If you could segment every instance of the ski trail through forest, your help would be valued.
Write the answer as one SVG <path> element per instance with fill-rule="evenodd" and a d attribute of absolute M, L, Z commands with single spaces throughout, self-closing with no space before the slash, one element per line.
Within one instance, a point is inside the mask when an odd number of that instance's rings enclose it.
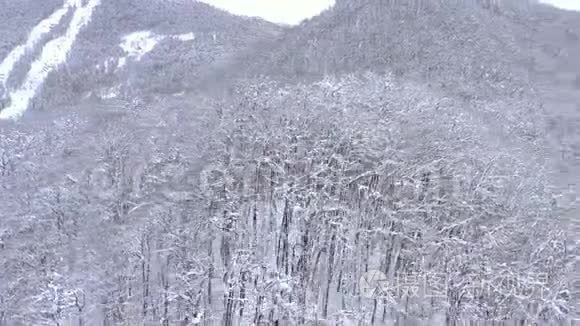
<path fill-rule="evenodd" d="M 67 0 L 62 7 L 54 12 L 35 26 L 29 34 L 28 38 L 25 43 L 17 46 L 8 54 L 0 64 L 0 83 L 5 89 L 7 81 L 11 74 L 14 67 L 22 58 L 26 53 L 33 50 L 42 40 L 49 33 L 60 23 L 63 18 L 69 11 L 71 6 L 77 2 L 73 0 Z"/>
<path fill-rule="evenodd" d="M 18 119 L 28 108 L 30 103 L 45 80 L 49 73 L 65 62 L 72 47 L 81 29 L 90 22 L 94 10 L 101 2 L 101 0 L 90 0 L 85 6 L 81 6 L 81 1 L 77 0 L 69 0 L 62 9 L 64 15 L 70 6 L 77 7 L 69 26 L 64 35 L 50 41 L 43 47 L 42 52 L 39 58 L 33 62 L 24 82 L 19 88 L 9 94 L 11 100 L 9 106 L 0 112 L 0 119 Z M 55 24 L 45 24 L 52 26 L 57 25 Z"/>

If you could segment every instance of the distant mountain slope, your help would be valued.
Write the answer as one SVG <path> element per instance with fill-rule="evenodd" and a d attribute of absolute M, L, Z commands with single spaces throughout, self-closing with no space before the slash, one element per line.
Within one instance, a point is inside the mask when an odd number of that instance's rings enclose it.
<path fill-rule="evenodd" d="M 551 118 L 540 88 L 559 84 L 580 85 L 577 57 L 580 52 L 579 30 L 575 29 L 580 15 L 525 1 L 386 1 L 382 0 L 356 1 L 338 1 L 334 8 L 285 32 L 278 40 L 264 42 L 258 49 L 240 56 L 236 62 L 224 69 L 213 83 L 221 86 L 225 81 L 250 75 L 265 75 L 292 82 L 306 78 L 317 79 L 326 74 L 350 73 L 365 70 L 392 72 L 404 79 L 411 78 L 441 90 L 447 95 L 463 99 L 466 107 L 472 108 L 475 113 L 483 115 L 491 127 L 506 130 L 499 136 L 511 142 L 521 138 L 525 142 L 539 140 L 549 126 L 543 123 Z M 574 101 L 568 100 L 569 105 L 574 105 Z"/>
<path fill-rule="evenodd" d="M 370 70 L 381 73 L 392 73 L 402 80 L 412 80 L 430 87 L 443 96 L 448 96 L 463 102 L 464 110 L 486 124 L 497 138 L 507 146 L 521 152 L 521 156 L 531 156 L 540 161 L 544 160 L 547 145 L 543 136 L 546 132 L 545 115 L 533 78 L 537 64 L 534 60 L 532 49 L 538 48 L 538 41 L 534 39 L 535 29 L 532 17 L 545 7 L 516 1 L 493 2 L 480 0 L 466 1 L 339 1 L 335 7 L 300 25 L 286 31 L 276 40 L 262 42 L 256 51 L 248 51 L 231 64 L 212 76 L 211 84 L 222 90 L 229 81 L 248 76 L 266 76 L 295 83 L 308 79 L 319 79 L 326 74 L 337 75 Z"/>
<path fill-rule="evenodd" d="M 221 86 L 226 81 L 249 75 L 265 75 L 294 83 L 308 78 L 319 79 L 326 74 L 356 73 L 366 69 L 380 72 L 393 72 L 402 79 L 412 79 L 440 90 L 444 95 L 463 100 L 464 109 L 486 125 L 502 144 L 527 159 L 541 161 L 552 174 L 551 185 L 561 193 L 576 194 L 580 170 L 580 105 L 580 14 L 524 1 L 391 1 L 371 0 L 367 1 L 338 1 L 335 7 L 293 29 L 288 30 L 277 40 L 263 43 L 259 50 L 242 55 L 233 66 L 223 69 L 224 73 L 214 83 Z"/>
<path fill-rule="evenodd" d="M 72 16 L 64 32 L 45 43 L 35 59 L 30 64 L 30 68 L 23 79 L 20 85 L 13 88 L 9 86 L 7 94 L 8 106 L 0 112 L 0 118 L 5 119 L 9 118 L 16 119 L 23 115 L 38 94 L 48 76 L 61 66 L 65 64 L 81 30 L 87 26 L 91 21 L 92 15 L 101 2 L 101 0 L 90 0 L 84 4 L 78 0 L 69 0 L 65 2 L 64 6 L 52 15 L 49 22 L 44 21 L 33 30 L 26 45 L 26 51 L 33 53 L 37 46 L 29 41 L 36 39 L 36 31 L 37 27 L 42 25 L 42 33 L 37 34 L 52 34 L 58 26 L 62 26 L 61 19 L 70 12 Z M 12 53 L 8 56 L 8 61 L 13 59 Z M 13 62 L 18 62 L 18 55 Z M 53 22 L 52 17 L 56 17 Z"/>
<path fill-rule="evenodd" d="M 577 195 L 580 190 L 580 59 L 580 13 L 556 10 L 552 8 L 546 7 L 543 13 L 535 18 L 534 23 L 537 27 L 537 32 L 535 36 L 538 46 L 534 54 L 537 64 L 535 80 L 548 117 L 549 139 L 549 144 L 554 160 L 554 168 L 552 172 L 554 181 L 563 191 L 562 201 L 570 204 L 571 208 L 566 215 L 569 229 L 576 240 L 575 249 L 580 243 L 580 222 L 578 213 L 580 209 L 580 202 Z M 575 297 L 580 296 L 580 290 L 576 287 Z M 576 305 L 576 312 L 580 314 L 580 306 Z"/>
<path fill-rule="evenodd" d="M 52 105 L 69 101 L 79 96 L 98 93 L 99 87 L 105 91 L 116 88 L 119 95 L 132 92 L 149 94 L 153 92 L 176 93 L 181 92 L 196 76 L 199 70 L 248 46 L 257 40 L 270 36 L 277 31 L 277 26 L 262 21 L 237 17 L 203 3 L 191 1 L 149 1 L 146 6 L 140 0 L 126 0 L 122 1 L 105 1 L 95 15 L 94 20 L 90 27 L 84 31 L 63 73 L 53 75 L 47 82 L 45 89 L 47 93 L 58 92 L 59 96 L 50 96 L 47 104 Z M 121 46 L 123 37 L 137 32 L 150 32 L 158 38 L 158 43 L 138 60 L 126 60 L 127 64 L 120 67 L 120 61 L 128 56 Z M 188 35 L 192 35 L 193 39 L 184 40 L 171 36 Z"/>
<path fill-rule="evenodd" d="M 334 8 L 286 33 L 282 39 L 269 47 L 270 51 L 259 53 L 260 60 L 247 60 L 239 66 L 248 66 L 247 62 L 256 62 L 248 68 L 253 73 L 260 74 L 272 71 L 281 76 L 321 75 L 327 73 L 350 72 L 365 69 L 380 71 L 393 71 L 401 75 L 414 75 L 426 78 L 458 93 L 487 97 L 499 94 L 517 95 L 527 87 L 527 71 L 531 60 L 528 49 L 531 44 L 532 29 L 522 14 L 531 9 L 527 6 L 517 7 L 505 5 L 500 8 L 490 7 L 478 1 L 370 1 L 339 1 Z"/>
<path fill-rule="evenodd" d="M 46 44 L 64 35 L 74 10 L 66 13 L 66 19 L 47 30 L 42 42 L 30 42 L 23 39 L 20 44 L 32 43 L 26 46 L 25 56 L 14 60 L 17 68 L 7 74 L 11 81 L 0 107 L 13 109 L 14 100 L 19 101 L 18 106 L 47 109 L 56 106 L 70 105 L 87 98 L 99 99 L 124 98 L 146 94 L 165 93 L 182 93 L 200 71 L 248 46 L 257 40 L 269 37 L 278 31 L 278 26 L 260 20 L 237 17 L 205 4 L 194 1 L 179 1 L 101 0 L 89 19 L 72 42 L 71 50 L 64 61 L 57 60 L 55 65 L 44 62 L 41 56 Z M 41 80 L 35 81 L 41 84 L 37 91 L 21 90 L 35 95 L 30 102 L 23 102 L 19 99 L 11 98 L 11 94 L 20 96 L 16 90 L 26 81 L 37 77 L 27 75 L 35 60 L 42 66 Z M 85 6 L 82 1 L 73 1 L 75 8 Z"/>
<path fill-rule="evenodd" d="M 18 70 L 17 64 L 21 59 L 25 58 L 36 44 L 44 41 L 46 36 L 48 27 L 59 20 L 63 19 L 64 10 L 56 10 L 63 4 L 58 0 L 51 0 L 40 3 L 33 1 L 22 1 L 2 0 L 0 3 L 1 12 L 0 10 L 0 109 L 4 98 L 9 78 L 13 70 Z"/>
<path fill-rule="evenodd" d="M 23 42 L 24 42 L 30 29 L 40 21 L 48 16 L 58 7 L 62 5 L 62 0 L 48 0 L 39 2 L 34 0 L 0 0 L 0 34 L 0 58 L 4 58 L 14 47 Z"/>

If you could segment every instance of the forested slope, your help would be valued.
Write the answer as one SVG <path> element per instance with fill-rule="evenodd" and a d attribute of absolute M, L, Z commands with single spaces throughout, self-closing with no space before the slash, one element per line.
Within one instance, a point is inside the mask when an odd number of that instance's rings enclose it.
<path fill-rule="evenodd" d="M 91 24 L 82 34 L 66 67 L 47 80 L 44 93 L 46 102 L 40 102 L 42 106 L 48 107 L 58 104 L 68 104 L 89 95 L 95 97 L 112 96 L 122 98 L 162 93 L 167 94 L 178 93 L 188 89 L 201 72 L 208 69 L 261 39 L 270 37 L 279 31 L 279 27 L 264 21 L 233 16 L 223 11 L 197 1 L 160 1 L 125 0 L 121 1 L 104 1 L 102 6 L 97 10 Z M 121 46 L 124 37 L 138 32 L 152 32 L 150 39 L 158 37 L 154 47 L 137 60 L 125 59 L 127 55 Z M 183 41 L 173 36 L 191 35 L 192 39 Z"/>
<path fill-rule="evenodd" d="M 484 126 L 463 112 L 459 102 L 439 97 L 416 84 L 396 82 L 392 77 L 366 74 L 289 87 L 257 81 L 238 86 L 238 100 L 232 104 L 209 102 L 193 111 L 188 103 L 159 104 L 101 122 L 96 133 L 89 121 L 65 119 L 38 131 L 3 132 L 4 158 L 2 177 L 5 227 L 2 235 L 3 297 L 2 311 L 9 321 L 43 321 L 47 324 L 72 318 L 87 321 L 106 320 L 115 324 L 192 322 L 239 324 L 263 323 L 302 324 L 314 321 L 381 324 L 420 318 L 463 318 L 557 320 L 569 312 L 568 279 L 563 271 L 571 267 L 563 238 L 541 168 L 488 141 Z M 360 278 L 371 270 L 383 271 L 396 286 L 370 297 L 361 292 Z M 426 283 L 421 293 L 407 292 Z M 475 289 L 467 284 L 487 286 Z M 50 142 L 50 151 L 41 149 Z"/>
<path fill-rule="evenodd" d="M 260 39 L 252 49 L 215 45 L 211 32 L 202 45 L 211 53 L 238 53 L 203 70 L 203 79 L 177 81 L 175 85 L 193 90 L 177 97 L 159 88 L 148 97 L 137 91 L 118 96 L 126 103 L 112 107 L 89 101 L 42 115 L 30 115 L 15 124 L 0 123 L 0 220 L 0 325 L 456 325 L 460 320 L 531 323 L 561 325 L 574 313 L 573 269 L 577 251 L 565 215 L 568 210 L 555 186 L 548 148 L 550 136 L 543 99 L 523 46 L 541 44 L 531 29 L 534 6 L 494 6 L 488 2 L 412 2 L 374 0 L 366 2 L 339 2 L 335 8 L 281 34 L 275 40 Z M 131 76 L 149 75 L 148 59 L 170 60 L 160 70 L 183 67 L 183 76 L 199 73 L 194 64 L 181 66 L 172 49 L 167 57 L 151 51 Z M 219 30 L 224 18 L 242 34 L 264 24 L 212 12 L 207 31 Z M 118 12 L 105 6 L 99 14 L 134 15 L 138 7 Z M 180 34 L 188 30 L 164 30 L 161 23 L 156 35 Z M 118 34 L 145 28 L 152 17 Z M 227 97 L 215 97 L 210 88 L 230 90 Z M 197 34 L 206 31 L 206 24 L 194 21 Z M 146 80 L 168 81 L 162 72 Z M 213 81 L 210 87 L 198 88 L 199 81 Z M 561 46 L 557 40 L 543 49 Z M 553 33 L 565 32 L 553 24 Z M 188 51 L 183 60 L 195 60 Z"/>

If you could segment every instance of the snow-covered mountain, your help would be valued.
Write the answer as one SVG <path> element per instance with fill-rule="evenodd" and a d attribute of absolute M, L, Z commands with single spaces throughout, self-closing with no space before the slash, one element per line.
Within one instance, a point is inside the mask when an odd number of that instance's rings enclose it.
<path fill-rule="evenodd" d="M 565 163 L 559 162 L 555 165 L 577 166 L 580 136 L 575 132 L 570 133 L 562 130 L 579 130 L 577 114 L 580 93 L 580 13 L 564 11 L 529 1 L 491 1 L 483 0 L 461 1 L 368 1 L 338 0 L 335 7 L 293 29 L 286 30 L 279 38 L 264 40 L 259 53 L 249 52 L 236 58 L 224 71 L 220 84 L 239 77 L 267 75 L 274 79 L 292 83 L 307 78 L 316 80 L 327 74 L 356 73 L 362 70 L 393 73 L 403 79 L 412 79 L 447 96 L 464 100 L 468 108 L 488 125 L 492 125 L 492 134 L 518 148 L 531 143 L 540 160 L 555 155 L 544 151 L 566 151 L 570 156 Z M 551 140 L 541 145 L 537 142 L 545 136 L 559 138 L 556 144 Z"/>
<path fill-rule="evenodd" d="M 123 0 L 29 1 L 3 0 L 15 14 L 0 21 L 2 106 L 0 126 L 0 326 L 57 325 L 402 325 L 456 325 L 466 320 L 562 326 L 578 313 L 577 263 L 579 162 L 580 28 L 578 14 L 514 0 L 425 1 L 339 0 L 334 8 L 295 27 L 284 28 L 255 19 L 236 17 L 196 1 Z"/>
<path fill-rule="evenodd" d="M 160 93 L 182 93 L 201 71 L 219 64 L 239 51 L 264 37 L 272 36 L 278 29 L 275 25 L 254 19 L 238 18 L 197 1 L 104 1 L 67 0 L 32 26 L 27 38 L 7 53 L 0 64 L 0 87 L 2 98 L 2 118 L 18 118 L 30 107 L 46 109 L 59 105 L 70 105 L 86 99 L 126 98 L 138 95 Z"/>

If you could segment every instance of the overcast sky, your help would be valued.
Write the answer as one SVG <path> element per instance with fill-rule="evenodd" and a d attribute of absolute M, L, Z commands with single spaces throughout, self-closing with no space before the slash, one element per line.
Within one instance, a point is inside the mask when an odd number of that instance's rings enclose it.
<path fill-rule="evenodd" d="M 270 21 L 277 23 L 290 24 L 297 24 L 304 19 L 317 15 L 323 10 L 328 8 L 334 4 L 334 0 L 202 0 L 202 1 L 239 15 L 254 16 L 258 16 Z"/>
<path fill-rule="evenodd" d="M 541 2 L 548 3 L 560 8 L 570 10 L 579 10 L 580 12 L 580 0 L 541 0 Z"/>
<path fill-rule="evenodd" d="M 257 16 L 273 22 L 287 24 L 297 24 L 302 20 L 316 15 L 334 4 L 334 0 L 201 0 L 205 2 L 226 10 L 238 15 L 253 16 Z M 542 2 L 549 3 L 561 8 L 571 10 L 580 10 L 580 0 L 541 0 Z"/>

